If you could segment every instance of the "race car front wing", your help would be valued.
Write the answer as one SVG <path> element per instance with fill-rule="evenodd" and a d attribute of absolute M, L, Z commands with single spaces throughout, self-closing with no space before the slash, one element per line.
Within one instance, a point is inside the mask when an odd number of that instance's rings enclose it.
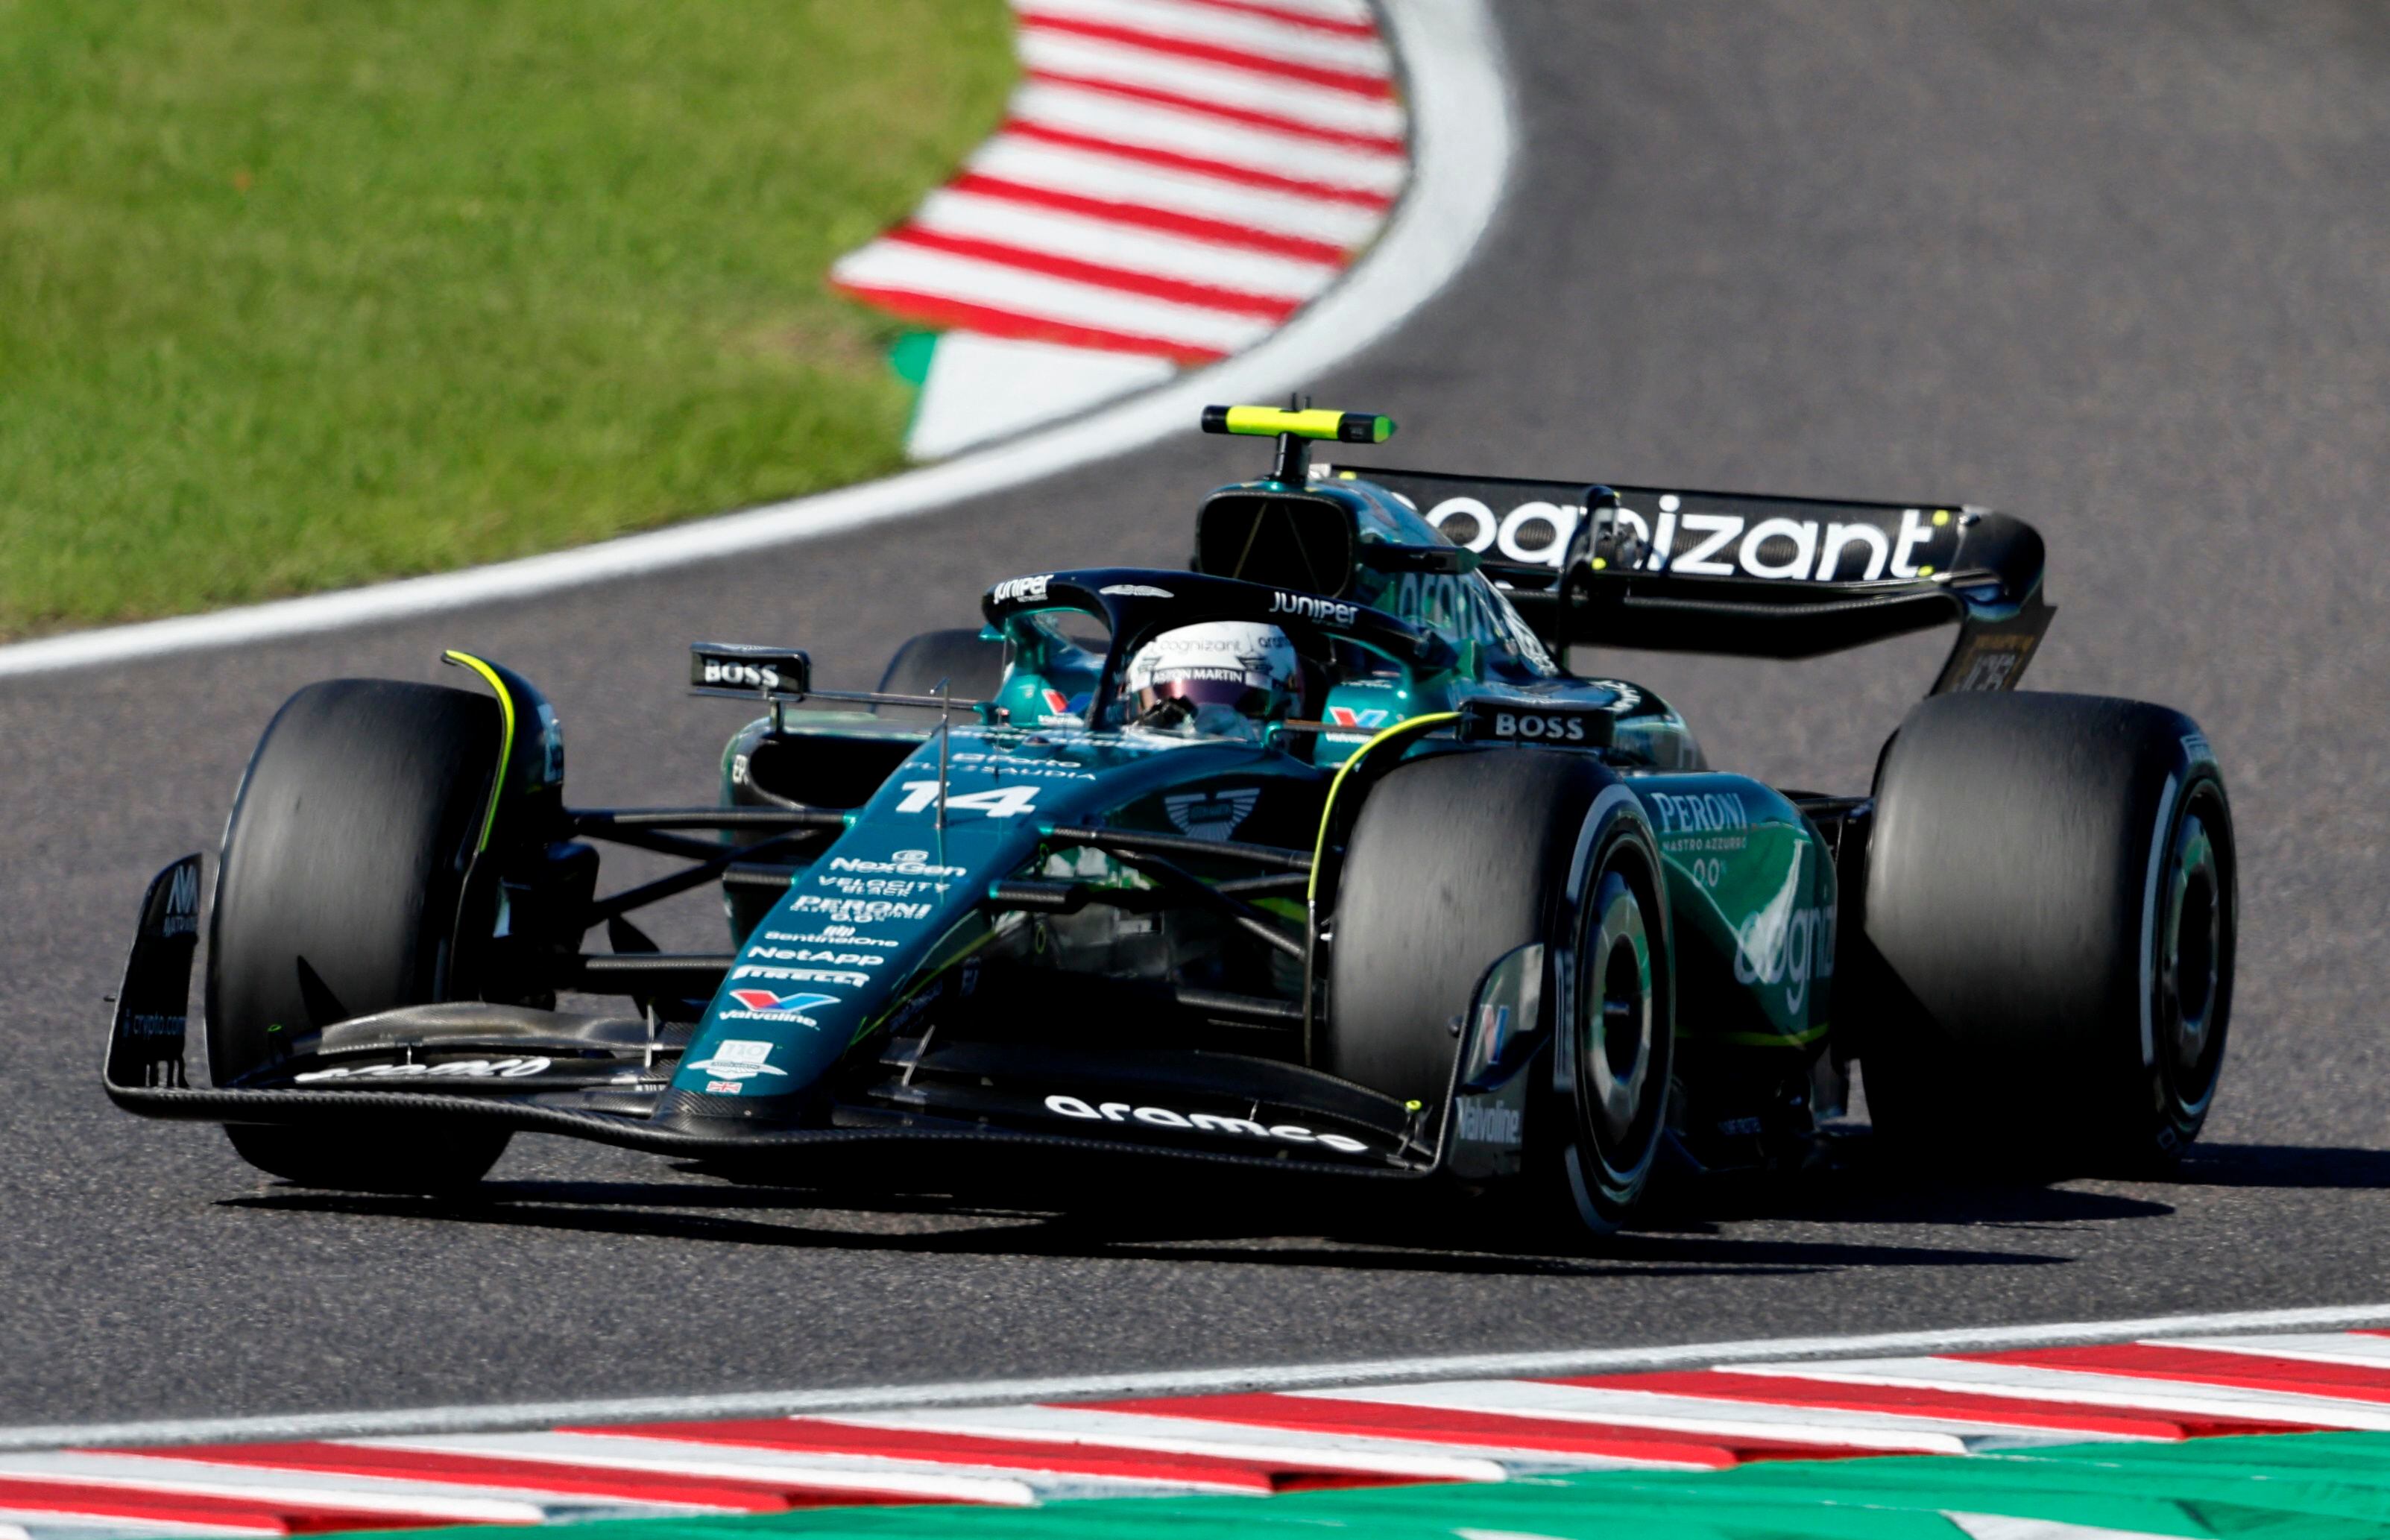
<path fill-rule="evenodd" d="M 657 1118 L 688 1028 L 648 1018 L 591 1015 L 473 1001 L 410 1007 L 354 1018 L 293 1038 L 277 1059 L 228 1086 L 192 1087 L 185 1065 L 191 979 L 199 938 L 199 855 L 173 862 L 149 884 L 117 1000 L 104 1063 L 104 1089 L 117 1106 L 144 1118 L 402 1131 L 488 1123 L 663 1155 L 743 1164 L 863 1147 L 1102 1157 L 1289 1174 L 1418 1180 L 1441 1171 L 1446 1129 L 1424 1123 L 1420 1109 L 1299 1065 L 1218 1052 L 1066 1049 L 899 1038 L 883 1049 L 876 1080 L 866 1067 L 810 1125 L 733 1124 L 718 1130 L 677 1127 Z"/>

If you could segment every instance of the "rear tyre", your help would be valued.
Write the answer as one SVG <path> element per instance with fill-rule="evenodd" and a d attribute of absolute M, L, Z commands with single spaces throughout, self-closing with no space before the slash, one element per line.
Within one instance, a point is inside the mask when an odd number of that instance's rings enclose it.
<path fill-rule="evenodd" d="M 2103 698 L 2031 693 L 1937 696 L 1913 710 L 1881 758 L 1866 884 L 1861 1061 L 1871 1115 L 1892 1143 L 1969 1164 L 1991 1158 L 2052 1171 L 2147 1172 L 2167 1168 L 2197 1136 L 2217 1088 L 2229 1024 L 2236 934 L 2236 858 L 2229 800 L 2204 737 L 2189 718 L 2165 707 Z"/>
<path fill-rule="evenodd" d="M 499 751 L 498 710 L 490 699 L 457 690 L 386 680 L 332 680 L 302 688 L 276 714 L 249 764 L 225 838 L 213 910 L 206 980 L 206 1025 L 212 1077 L 225 1086 L 281 1056 L 290 1038 L 358 1015 L 444 998 L 464 878 L 481 831 Z M 507 1147 L 508 1130 L 381 1122 L 365 1114 L 336 1129 L 228 1124 L 234 1149 L 254 1166 L 306 1186 L 381 1191 L 434 1191 L 478 1182 Z"/>
<path fill-rule="evenodd" d="M 1353 831 L 1337 900 L 1320 1067 L 1339 1076 L 1423 1106 L 1433 1126 L 1450 1091 L 1461 1023 L 1489 967 L 1522 944 L 1547 945 L 1546 997 L 1557 1029 L 1548 1083 L 1540 1069 L 1528 1126 L 1527 1160 L 1546 1193 L 1595 1234 L 1616 1230 L 1642 1195 L 1659 1149 L 1672 1070 L 1673 1025 L 1669 938 L 1657 851 L 1634 799 L 1594 762 L 1574 754 L 1523 750 L 1444 755 L 1399 766 L 1371 791 Z"/>
<path fill-rule="evenodd" d="M 919 634 L 903 644 L 893 657 L 879 687 L 880 693 L 934 695 L 942 679 L 947 682 L 948 692 L 957 699 L 993 700 L 1001 683 L 1005 663 L 1004 643 L 984 640 L 977 629 L 946 629 Z"/>

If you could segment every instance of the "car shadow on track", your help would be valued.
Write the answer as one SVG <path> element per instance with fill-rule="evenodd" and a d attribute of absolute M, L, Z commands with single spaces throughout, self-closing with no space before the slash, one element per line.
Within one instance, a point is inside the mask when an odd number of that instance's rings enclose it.
<path fill-rule="evenodd" d="M 2390 1151 L 2342 1148 L 2203 1143 L 2192 1147 L 2170 1184 L 2194 1187 L 2332 1190 L 2390 1189 Z"/>
<path fill-rule="evenodd" d="M 360 1217 L 525 1228 L 689 1242 L 854 1251 L 1227 1264 L 1458 1275 L 1578 1277 L 1762 1276 L 1891 1266 L 2039 1266 L 2063 1264 L 2067 1257 L 2023 1251 L 1915 1246 L 1878 1241 L 1730 1237 L 1687 1226 L 1630 1233 L 1576 1248 L 1521 1250 L 1521 1223 L 1455 1205 L 1438 1211 L 1388 1203 L 1220 1200 L 1200 1195 L 1082 1200 L 1053 1212 L 994 1205 L 943 1194 L 854 1193 L 677 1182 L 519 1181 L 486 1184 L 467 1198 L 438 1199 L 331 1193 L 288 1187 L 224 1201 L 220 1206 L 268 1213 L 334 1213 Z M 1558 1229 L 1547 1221 L 1523 1234 Z"/>

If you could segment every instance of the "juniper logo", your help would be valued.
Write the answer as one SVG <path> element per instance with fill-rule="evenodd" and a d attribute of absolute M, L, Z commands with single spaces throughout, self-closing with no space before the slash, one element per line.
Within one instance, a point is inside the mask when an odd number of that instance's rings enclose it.
<path fill-rule="evenodd" d="M 1276 590 L 1272 597 L 1270 612 L 1286 614 L 1310 621 L 1343 626 L 1352 624 L 1357 614 L 1357 605 Z"/>

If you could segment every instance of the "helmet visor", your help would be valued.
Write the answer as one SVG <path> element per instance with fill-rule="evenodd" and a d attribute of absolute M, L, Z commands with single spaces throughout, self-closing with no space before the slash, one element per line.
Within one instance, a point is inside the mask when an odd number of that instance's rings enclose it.
<path fill-rule="evenodd" d="M 1284 703 L 1277 691 L 1252 684 L 1249 675 L 1240 668 L 1175 669 L 1137 692 L 1137 714 L 1144 719 L 1172 702 L 1178 703 L 1186 716 L 1197 715 L 1205 706 L 1221 707 L 1251 720 L 1264 720 L 1277 714 Z"/>

